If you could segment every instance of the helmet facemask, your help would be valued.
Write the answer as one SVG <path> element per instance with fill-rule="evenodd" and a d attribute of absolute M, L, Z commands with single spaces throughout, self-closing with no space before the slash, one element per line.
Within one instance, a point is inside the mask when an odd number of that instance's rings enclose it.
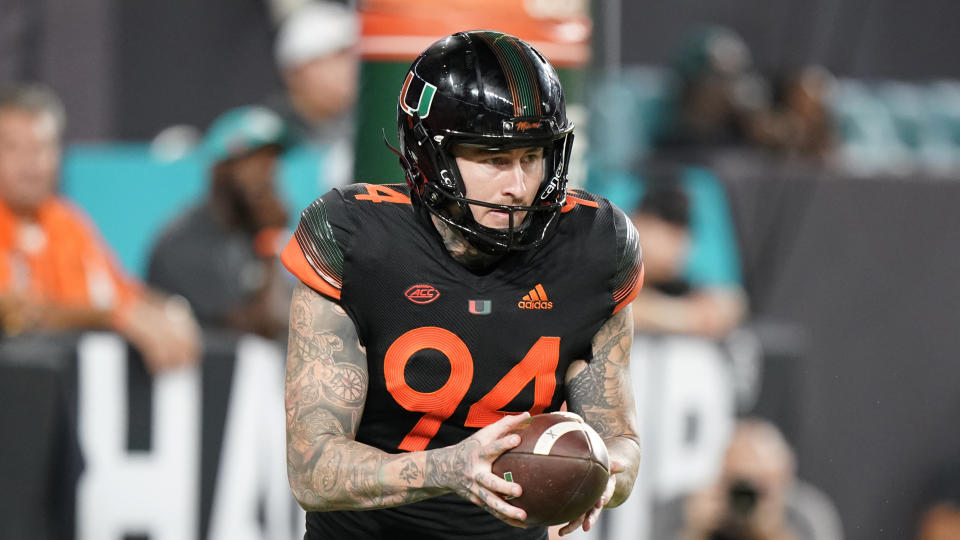
<path fill-rule="evenodd" d="M 555 139 L 517 137 L 513 138 L 480 137 L 461 134 L 425 137 L 422 143 L 433 147 L 425 154 L 435 157 L 429 168 L 437 172 L 438 179 L 427 178 L 421 184 L 420 198 L 430 213 L 448 225 L 461 232 L 470 243 L 482 251 L 492 253 L 514 250 L 529 250 L 542 244 L 548 237 L 565 202 L 566 175 L 573 134 L 568 130 Z M 467 188 L 453 151 L 457 145 L 473 146 L 491 150 L 506 150 L 528 147 L 543 147 L 542 177 L 530 206 L 492 203 L 468 197 Z M 504 229 L 484 226 L 476 221 L 471 205 L 507 212 L 509 223 Z M 521 212 L 525 214 L 521 221 L 516 214 Z M 415 174 L 424 175 L 422 168 Z"/>

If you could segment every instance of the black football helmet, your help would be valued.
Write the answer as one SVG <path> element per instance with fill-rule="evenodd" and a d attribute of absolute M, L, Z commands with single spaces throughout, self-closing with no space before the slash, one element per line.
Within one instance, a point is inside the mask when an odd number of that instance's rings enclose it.
<path fill-rule="evenodd" d="M 518 38 L 495 31 L 470 31 L 453 34 L 431 45 L 412 64 L 400 91 L 397 115 L 401 162 L 413 195 L 430 213 L 464 233 L 470 243 L 488 253 L 530 249 L 541 244 L 554 228 L 566 199 L 567 172 L 573 139 L 573 124 L 567 120 L 563 91 L 555 70 L 539 52 Z M 544 147 L 544 176 L 531 206 L 493 204 L 466 198 L 466 189 L 452 151 L 458 143 L 498 149 Z M 486 227 L 474 221 L 470 203 L 509 212 L 509 226 L 505 230 Z M 514 221 L 515 212 L 527 212 L 522 224 Z"/>

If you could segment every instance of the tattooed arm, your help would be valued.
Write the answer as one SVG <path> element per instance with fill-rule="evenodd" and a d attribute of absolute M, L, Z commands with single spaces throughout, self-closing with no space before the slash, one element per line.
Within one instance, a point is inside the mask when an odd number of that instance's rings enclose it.
<path fill-rule="evenodd" d="M 506 503 L 501 495 L 518 495 L 520 487 L 491 474 L 490 465 L 501 453 L 519 444 L 519 436 L 506 434 L 527 415 L 507 416 L 456 445 L 428 451 L 390 454 L 353 440 L 363 411 L 368 385 L 366 353 L 359 343 L 354 324 L 339 305 L 323 297 L 301 283 L 293 292 L 285 387 L 288 478 L 295 497 L 304 509 L 314 511 L 381 508 L 410 503 L 453 491 L 508 523 L 519 526 L 526 516 L 522 510 Z"/>
<path fill-rule="evenodd" d="M 633 333 L 631 308 L 629 305 L 608 320 L 595 335 L 592 342 L 593 358 L 589 364 L 581 360 L 574 362 L 566 373 L 566 396 L 569 410 L 578 414 L 599 433 L 606 443 L 614 470 L 615 486 L 605 503 L 606 508 L 618 506 L 629 496 L 636 478 L 641 456 L 633 394 L 629 369 L 630 351 Z"/>

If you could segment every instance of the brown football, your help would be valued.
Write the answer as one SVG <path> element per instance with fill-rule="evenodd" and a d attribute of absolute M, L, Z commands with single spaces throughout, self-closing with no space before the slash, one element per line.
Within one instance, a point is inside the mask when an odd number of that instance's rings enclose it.
<path fill-rule="evenodd" d="M 492 464 L 493 473 L 522 486 L 522 495 L 507 502 L 526 511 L 528 525 L 551 525 L 567 523 L 587 512 L 601 496 L 606 486 L 609 475 L 609 460 L 605 444 L 598 434 L 577 415 L 563 411 L 532 416 L 513 431 L 521 436 L 521 444 L 503 454 Z"/>

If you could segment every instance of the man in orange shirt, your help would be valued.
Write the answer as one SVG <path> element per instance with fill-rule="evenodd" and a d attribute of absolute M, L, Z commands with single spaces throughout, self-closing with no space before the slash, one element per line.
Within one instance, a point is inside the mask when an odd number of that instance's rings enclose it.
<path fill-rule="evenodd" d="M 32 331 L 58 331 L 78 329 L 110 329 L 122 335 L 140 351 L 149 369 L 155 373 L 196 362 L 199 351 L 198 326 L 185 302 L 151 293 L 124 272 L 94 226 L 83 212 L 56 194 L 61 152 L 60 138 L 64 122 L 63 107 L 56 95 L 47 88 L 36 85 L 18 85 L 0 91 L 0 322 L 4 334 L 11 335 Z"/>

